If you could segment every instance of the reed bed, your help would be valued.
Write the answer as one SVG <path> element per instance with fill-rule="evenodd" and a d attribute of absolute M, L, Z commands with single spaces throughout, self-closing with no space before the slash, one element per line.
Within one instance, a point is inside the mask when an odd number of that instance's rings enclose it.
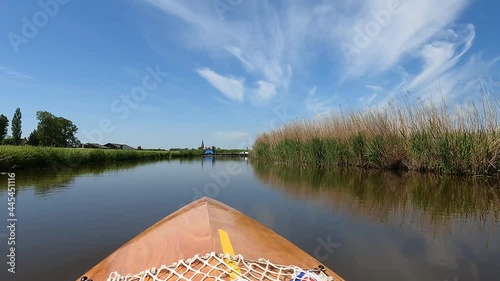
<path fill-rule="evenodd" d="M 92 149 L 70 148 L 36 147 L 29 146 L 0 146 L 0 171 L 5 171 L 14 168 L 51 168 L 62 169 L 66 167 L 74 168 L 81 164 L 94 163 L 107 163 L 127 161 L 154 160 L 169 159 L 173 157 L 186 157 L 199 155 L 199 152 L 187 151 L 157 151 L 135 150 Z"/>
<path fill-rule="evenodd" d="M 500 176 L 500 148 L 498 119 L 499 105 L 496 100 L 485 98 L 479 103 L 471 103 L 464 106 L 448 107 L 443 100 L 440 104 L 425 102 L 403 102 L 379 108 L 373 108 L 363 111 L 353 111 L 346 113 L 334 113 L 318 118 L 289 123 L 273 131 L 259 135 L 254 145 L 254 157 L 260 160 L 286 165 L 295 164 L 306 166 L 323 165 L 353 166 L 382 169 L 399 169 L 436 172 L 446 174 Z"/>

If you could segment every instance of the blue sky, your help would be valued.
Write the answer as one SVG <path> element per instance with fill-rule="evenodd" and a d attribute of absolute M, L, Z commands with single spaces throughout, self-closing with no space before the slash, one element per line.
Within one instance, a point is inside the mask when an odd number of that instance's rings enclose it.
<path fill-rule="evenodd" d="M 45 110 L 73 121 L 80 128 L 78 136 L 83 142 L 117 142 L 146 147 L 197 147 L 203 138 L 206 145 L 225 147 L 249 147 L 257 134 L 289 121 L 343 109 L 359 110 L 366 107 L 381 106 L 410 92 L 421 99 L 440 100 L 442 96 L 447 102 L 461 104 L 480 97 L 482 87 L 495 96 L 500 85 L 499 59 L 500 41 L 498 12 L 500 8 L 498 1 L 472 0 L 413 1 L 408 0 L 279 1 L 224 0 L 202 1 L 160 0 L 100 1 L 43 0 L 38 1 L 1 1 L 0 8 L 0 112 L 11 118 L 17 106 L 23 111 L 23 134 L 28 135 L 36 126 L 36 111 Z"/>

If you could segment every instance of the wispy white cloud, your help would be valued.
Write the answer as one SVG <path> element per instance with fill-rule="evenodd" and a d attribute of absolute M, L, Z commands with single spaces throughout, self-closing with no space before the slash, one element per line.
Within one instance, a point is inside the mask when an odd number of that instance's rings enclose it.
<path fill-rule="evenodd" d="M 5 75 L 14 79 L 22 80 L 29 79 L 34 79 L 34 77 L 30 75 L 25 74 L 14 70 L 8 67 L 4 66 L 0 66 L 0 74 L 2 71 Z"/>
<path fill-rule="evenodd" d="M 375 73 L 384 71 L 396 65 L 404 57 L 411 56 L 413 52 L 419 49 L 440 32 L 456 20 L 471 1 L 467 0 L 445 0 L 436 2 L 432 0 L 411 1 L 407 0 L 403 1 L 369 0 L 362 5 L 358 11 L 347 15 L 339 20 L 334 37 L 341 42 L 342 46 L 349 45 L 355 48 L 356 52 L 349 56 L 346 65 L 346 78 L 356 78 L 368 72 Z M 396 10 L 388 7 L 394 2 L 401 2 L 400 6 Z M 351 1 L 358 3 L 360 1 Z"/>
<path fill-rule="evenodd" d="M 331 113 L 333 110 L 333 102 L 336 97 L 335 96 L 331 98 L 324 98 L 318 97 L 317 92 L 317 86 L 315 86 L 310 89 L 309 90 L 306 98 L 303 103 L 307 112 L 316 115 L 321 115 Z"/>
<path fill-rule="evenodd" d="M 250 69 L 253 69 L 253 65 L 244 58 L 243 59 L 242 50 L 236 47 L 232 46 L 227 46 L 223 48 L 233 55 L 243 63 L 244 65 L 245 66 Z"/>
<path fill-rule="evenodd" d="M 480 55 L 472 55 L 469 59 L 462 64 L 449 69 L 434 77 L 430 77 L 417 88 L 409 88 L 419 76 L 407 76 L 396 86 L 383 92 L 386 95 L 378 101 L 378 105 L 385 105 L 390 100 L 398 97 L 398 95 L 409 92 L 420 100 L 425 101 L 439 102 L 443 99 L 448 102 L 456 102 L 459 104 L 465 104 L 471 101 L 478 102 L 484 94 L 491 94 L 498 93 L 500 85 L 495 82 L 494 70 L 498 68 L 500 57 L 490 60 L 483 59 Z"/>
<path fill-rule="evenodd" d="M 372 104 L 377 97 L 378 95 L 378 93 L 376 92 L 362 96 L 359 98 L 358 99 L 361 103 L 362 104 L 368 106 L 372 105 Z"/>
<path fill-rule="evenodd" d="M 214 87 L 230 100 L 237 102 L 243 102 L 244 98 L 244 84 L 245 80 L 243 78 L 239 78 L 231 76 L 224 76 L 217 73 L 213 71 L 208 68 L 202 68 L 197 70 L 198 74 L 204 78 Z"/>
<path fill-rule="evenodd" d="M 454 30 L 449 29 L 438 34 L 439 38 L 425 45 L 419 50 L 418 55 L 423 61 L 423 69 L 419 75 L 412 81 L 408 87 L 411 89 L 419 88 L 423 85 L 428 84 L 429 80 L 435 79 L 452 67 L 456 65 L 462 56 L 471 48 L 473 40 L 475 36 L 475 30 L 473 25 L 467 25 L 466 27 L 458 31 L 458 33 Z"/>
<path fill-rule="evenodd" d="M 380 86 L 372 85 L 365 85 L 365 88 L 369 89 L 375 92 L 379 92 L 383 90 L 384 88 Z"/>
<path fill-rule="evenodd" d="M 443 98 L 448 101 L 457 101 L 463 103 L 472 100 L 478 101 L 484 94 L 498 93 L 499 85 L 495 85 L 493 76 L 491 76 L 494 70 L 498 65 L 500 58 L 487 61 L 478 55 L 473 55 L 462 65 L 450 69 L 443 73 L 433 80 L 429 80 L 428 87 L 421 87 L 418 93 L 423 99 L 437 101 Z"/>
<path fill-rule="evenodd" d="M 302 86 L 307 82 L 300 80 L 306 76 L 309 80 L 312 72 L 309 64 L 319 62 L 336 70 L 338 82 L 334 87 L 340 87 L 349 83 L 365 85 L 366 92 L 357 93 L 353 98 L 363 104 L 372 104 L 376 102 L 386 102 L 402 92 L 423 92 L 440 80 L 442 90 L 449 92 L 457 89 L 453 85 L 451 76 L 472 77 L 473 69 L 462 65 L 464 56 L 470 52 L 475 36 L 474 25 L 456 23 L 472 0 L 425 0 L 417 1 L 405 0 L 399 1 L 373 0 L 327 1 L 312 4 L 308 1 L 292 1 L 282 5 L 267 1 L 246 1 L 225 15 L 225 20 L 221 22 L 211 2 L 198 1 L 196 5 L 178 0 L 146 0 L 151 4 L 186 24 L 179 39 L 188 46 L 206 52 L 220 60 L 220 53 L 242 64 L 245 78 L 226 77 L 207 69 L 199 73 L 232 101 L 243 101 L 244 80 L 258 84 L 256 100 L 269 100 L 278 93 L 287 92 L 292 84 Z M 310 94 L 302 101 L 307 112 L 322 112 L 331 110 L 335 97 L 331 93 L 338 89 L 331 89 L 320 94 Z M 381 85 L 371 85 L 365 78 L 385 78 Z M 345 45 L 353 47 L 354 52 L 346 56 Z M 486 64 L 477 62 L 471 64 Z"/>
<path fill-rule="evenodd" d="M 257 100 L 262 101 L 267 101 L 269 100 L 276 95 L 276 86 L 273 84 L 262 80 L 257 82 L 259 86 L 257 90 Z"/>
<path fill-rule="evenodd" d="M 256 81 L 263 80 L 285 89 L 290 85 L 293 74 L 293 67 L 287 52 L 287 44 L 280 17 L 273 6 L 266 2 L 245 2 L 231 13 L 238 14 L 230 23 L 229 20 L 221 21 L 211 1 L 199 1 L 195 4 L 177 0 L 146 0 L 150 4 L 164 12 L 177 18 L 187 24 L 186 35 L 181 37 L 182 43 L 196 49 L 202 48 L 207 53 L 219 53 L 221 49 L 242 63 L 248 74 L 257 77 Z"/>
<path fill-rule="evenodd" d="M 162 0 L 145 0 L 149 3 L 174 16 L 178 17 L 183 20 L 189 23 L 200 27 L 201 28 L 209 28 L 212 22 L 209 21 L 192 9 L 194 5 L 190 7 L 186 6 L 180 1 Z"/>
<path fill-rule="evenodd" d="M 495 68 L 499 58 L 491 60 L 485 60 L 479 55 L 471 54 L 467 61 L 463 61 L 463 57 L 471 48 L 475 35 L 475 30 L 473 25 L 467 25 L 451 29 L 444 30 L 436 35 L 429 43 L 422 46 L 416 53 L 416 58 L 422 62 L 422 67 L 418 72 L 411 74 L 403 69 L 401 71 L 403 79 L 391 89 L 384 91 L 385 96 L 380 101 L 380 105 L 384 104 L 402 93 L 410 92 L 421 99 L 437 102 L 442 99 L 451 100 L 460 97 L 477 97 L 478 89 L 478 79 L 482 77 L 489 76 Z"/>
<path fill-rule="evenodd" d="M 361 96 L 357 100 L 364 106 L 369 106 L 373 105 L 374 102 L 377 97 L 384 93 L 385 89 L 384 87 L 376 85 L 365 85 L 366 90 L 367 89 L 371 91 Z"/>
<path fill-rule="evenodd" d="M 28 75 L 18 72 L 14 71 L 8 71 L 8 74 L 15 77 L 22 79 L 32 79 L 35 77 Z"/>

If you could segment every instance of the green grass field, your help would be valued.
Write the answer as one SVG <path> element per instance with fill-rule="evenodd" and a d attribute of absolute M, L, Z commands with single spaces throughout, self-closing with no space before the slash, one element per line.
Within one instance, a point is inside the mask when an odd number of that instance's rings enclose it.
<path fill-rule="evenodd" d="M 71 167 L 75 167 L 81 164 L 94 163 L 109 163 L 123 161 L 156 160 L 167 159 L 178 157 L 193 157 L 201 154 L 201 152 L 196 150 L 176 151 L 163 151 L 127 150 L 112 150 L 69 148 L 36 147 L 28 146 L 0 146 L 0 170 L 6 171 L 12 168 L 23 168 L 27 169 L 32 168 Z"/>

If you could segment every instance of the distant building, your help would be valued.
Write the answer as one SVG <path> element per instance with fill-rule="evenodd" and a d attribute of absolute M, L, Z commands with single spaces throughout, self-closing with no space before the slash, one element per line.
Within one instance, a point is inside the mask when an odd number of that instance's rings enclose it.
<path fill-rule="evenodd" d="M 98 144 L 94 143 L 86 143 L 81 146 L 84 148 L 101 149 L 110 149 L 110 148 L 103 145 Z"/>
<path fill-rule="evenodd" d="M 136 148 L 134 148 L 128 145 L 124 144 L 108 143 L 104 145 L 106 147 L 112 149 L 129 150 L 136 150 Z"/>
<path fill-rule="evenodd" d="M 215 155 L 216 153 L 216 148 L 215 146 L 211 146 L 205 147 L 204 141 L 202 138 L 201 146 L 197 149 L 204 150 L 203 155 Z"/>

